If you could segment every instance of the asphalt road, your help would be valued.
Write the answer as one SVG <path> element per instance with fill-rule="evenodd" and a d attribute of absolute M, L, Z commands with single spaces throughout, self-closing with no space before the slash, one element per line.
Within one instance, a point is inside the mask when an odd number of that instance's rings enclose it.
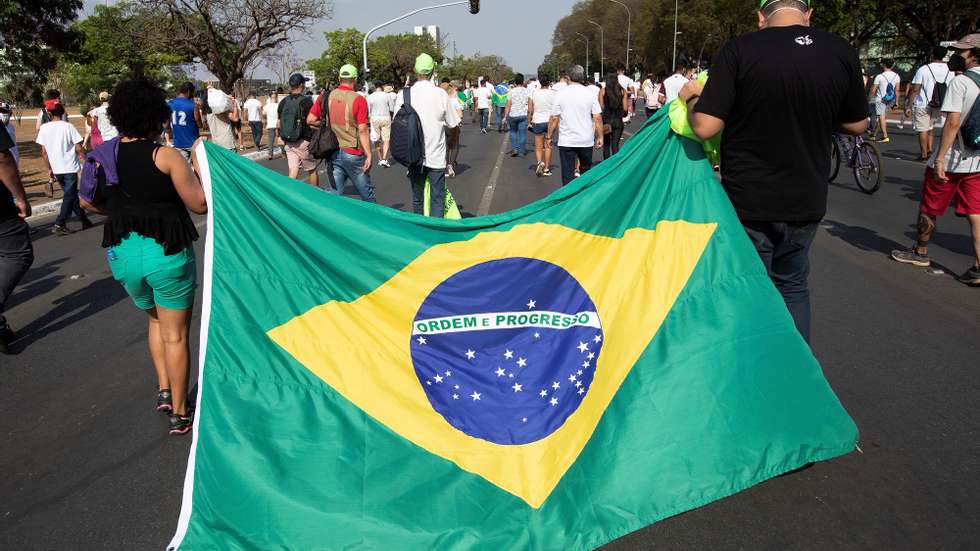
<path fill-rule="evenodd" d="M 941 219 L 931 252 L 942 273 L 893 263 L 886 253 L 911 241 L 923 168 L 910 132 L 895 129 L 892 143 L 884 146 L 886 182 L 873 197 L 858 192 L 849 173 L 841 174 L 831 188 L 829 212 L 813 248 L 814 349 L 835 389 L 861 430 L 860 452 L 766 482 L 734 496 L 666 520 L 610 543 L 607 549 L 975 549 L 980 538 L 980 422 L 977 415 L 980 345 L 980 291 L 957 283 L 952 275 L 967 268 L 972 259 L 967 223 L 948 214 Z M 175 529 L 190 438 L 165 435 L 166 418 L 152 410 L 156 382 L 145 346 L 145 315 L 134 308 L 106 268 L 99 229 L 62 237 L 51 236 L 50 219 L 39 221 L 35 235 L 37 261 L 10 302 L 7 317 L 21 335 L 15 356 L 0 357 L 0 473 L 0 549 L 162 549 Z M 532 157 L 513 159 L 504 155 L 504 134 L 479 135 L 474 124 L 464 127 L 459 176 L 449 182 L 464 215 L 508 210 L 544 196 L 560 185 L 557 169 L 550 179 L 534 178 Z M 372 173 L 380 202 L 406 211 L 411 209 L 410 191 L 402 169 L 375 167 Z M 276 159 L 270 166 L 282 170 L 284 162 Z"/>

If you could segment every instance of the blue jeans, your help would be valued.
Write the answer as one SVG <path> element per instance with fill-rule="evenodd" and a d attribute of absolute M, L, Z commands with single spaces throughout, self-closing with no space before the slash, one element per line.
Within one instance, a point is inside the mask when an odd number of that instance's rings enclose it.
<path fill-rule="evenodd" d="M 488 126 L 489 112 L 489 108 L 479 108 L 480 118 L 480 126 L 481 130 L 486 130 Z"/>
<path fill-rule="evenodd" d="M 424 167 L 414 167 L 409 169 L 409 178 L 412 186 L 413 200 L 413 211 L 417 214 L 424 214 L 424 188 L 427 177 L 430 183 L 430 205 L 429 216 L 443 218 L 445 207 L 445 169 L 437 169 Z"/>
<path fill-rule="evenodd" d="M 263 134 L 263 125 L 262 121 L 249 121 L 249 125 L 252 135 L 255 146 L 257 150 L 261 147 L 261 145 Z"/>
<path fill-rule="evenodd" d="M 808 343 L 810 339 L 810 298 L 808 286 L 809 262 L 809 252 L 818 226 L 817 222 L 804 223 L 758 222 L 742 221 L 743 226 L 761 258 L 773 282 L 780 293 L 799 332 Z"/>
<path fill-rule="evenodd" d="M 73 213 L 78 217 L 79 221 L 88 222 L 87 214 L 81 209 L 78 194 L 78 177 L 77 173 L 69 173 L 67 174 L 56 174 L 55 176 L 63 191 L 63 198 L 59 213 L 55 223 L 59 226 L 64 226 Z"/>
<path fill-rule="evenodd" d="M 375 191 L 369 175 L 363 171 L 365 155 L 353 155 L 341 149 L 336 152 L 331 160 L 334 189 L 332 191 L 338 195 L 342 195 L 348 178 L 353 182 L 362 199 L 369 202 L 376 202 Z"/>
<path fill-rule="evenodd" d="M 495 106 L 496 114 L 498 122 L 498 132 L 503 132 L 506 128 L 506 122 L 503 116 L 505 111 L 506 106 Z"/>
<path fill-rule="evenodd" d="M 527 116 L 512 116 L 508 119 L 510 131 L 510 140 L 513 151 L 521 155 L 526 155 L 527 127 Z"/>

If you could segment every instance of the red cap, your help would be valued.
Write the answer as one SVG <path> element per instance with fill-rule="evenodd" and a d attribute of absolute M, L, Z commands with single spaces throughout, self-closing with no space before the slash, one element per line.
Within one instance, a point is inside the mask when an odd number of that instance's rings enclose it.
<path fill-rule="evenodd" d="M 44 104 L 45 109 L 49 111 L 53 110 L 54 106 L 59 104 L 61 103 L 60 99 L 51 99 L 45 101 Z"/>

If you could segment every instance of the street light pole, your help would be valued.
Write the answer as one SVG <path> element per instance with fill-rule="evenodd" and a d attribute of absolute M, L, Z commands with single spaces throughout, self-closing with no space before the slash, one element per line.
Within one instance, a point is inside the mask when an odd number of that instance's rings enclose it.
<path fill-rule="evenodd" d="M 600 72 L 602 77 L 605 77 L 604 64 L 604 32 L 602 26 L 596 22 L 588 19 L 588 22 L 598 27 L 600 31 Z"/>
<path fill-rule="evenodd" d="M 367 76 L 370 70 L 368 66 L 367 43 L 371 34 L 380 29 L 391 24 L 421 12 L 429 10 L 459 5 L 470 4 L 468 0 L 459 1 L 436 5 L 422 7 L 406 13 L 372 28 L 365 34 L 362 42 L 363 64 L 365 82 L 364 87 L 366 92 L 368 91 Z"/>
<path fill-rule="evenodd" d="M 585 40 L 586 44 L 586 67 L 585 67 L 587 76 L 589 73 L 589 52 L 590 48 L 589 44 L 589 40 L 587 36 L 581 33 L 575 32 L 575 34 L 581 37 Z"/>
<path fill-rule="evenodd" d="M 618 4 L 625 8 L 627 12 L 627 28 L 626 51 L 626 60 L 625 62 L 628 74 L 630 71 L 629 59 L 630 45 L 631 16 L 631 11 L 629 7 L 624 3 L 618 0 L 608 0 L 614 3 Z"/>
<path fill-rule="evenodd" d="M 673 52 L 672 71 L 676 71 L 677 44 L 677 40 L 678 12 L 678 0 L 675 0 L 674 30 L 673 39 Z"/>

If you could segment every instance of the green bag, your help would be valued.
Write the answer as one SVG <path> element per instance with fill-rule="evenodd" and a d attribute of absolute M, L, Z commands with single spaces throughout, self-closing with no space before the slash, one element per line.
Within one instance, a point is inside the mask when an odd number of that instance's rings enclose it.
<path fill-rule="evenodd" d="M 457 205 L 447 185 L 446 188 L 444 213 L 443 217 L 446 219 L 458 220 L 462 218 Z M 426 180 L 424 190 L 424 216 L 430 216 L 430 183 L 428 177 Z"/>
<path fill-rule="evenodd" d="M 668 114 L 670 121 L 670 126 L 672 131 L 679 135 L 702 143 L 703 148 L 708 159 L 714 166 L 720 166 L 720 145 L 721 135 L 719 134 L 707 140 L 703 141 L 695 135 L 688 121 L 688 112 L 687 105 L 678 97 L 668 105 Z M 707 81 L 708 75 L 707 70 L 699 75 L 698 80 L 703 84 Z"/>

